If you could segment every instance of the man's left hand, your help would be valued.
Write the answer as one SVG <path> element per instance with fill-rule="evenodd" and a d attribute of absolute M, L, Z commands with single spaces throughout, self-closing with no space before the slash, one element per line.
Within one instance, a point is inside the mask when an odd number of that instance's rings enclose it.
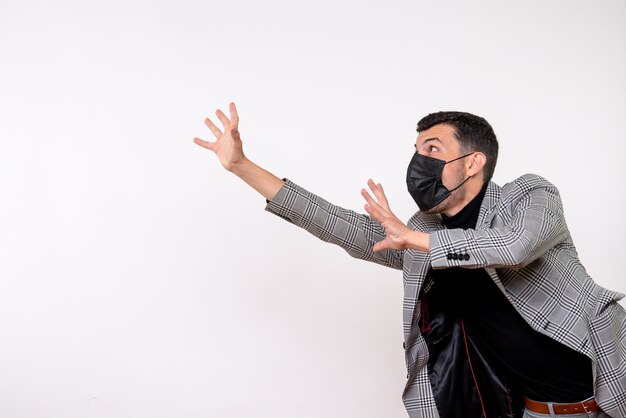
<path fill-rule="evenodd" d="M 386 234 L 385 240 L 376 243 L 373 247 L 373 251 L 379 251 L 389 249 L 403 250 L 407 248 L 411 248 L 421 251 L 428 252 L 428 234 L 418 231 L 413 231 L 396 217 L 393 213 L 390 208 L 381 183 L 376 184 L 373 180 L 369 179 L 368 185 L 375 197 L 373 198 L 365 188 L 360 191 L 367 203 L 364 207 L 366 212 L 373 218 L 381 224 L 385 230 Z"/>

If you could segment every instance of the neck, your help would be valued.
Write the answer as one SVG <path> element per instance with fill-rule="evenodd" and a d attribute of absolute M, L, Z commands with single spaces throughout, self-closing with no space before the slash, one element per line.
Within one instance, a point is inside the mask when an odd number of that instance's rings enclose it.
<path fill-rule="evenodd" d="M 479 194 L 483 186 L 482 179 L 478 178 L 470 178 L 465 184 L 462 188 L 458 190 L 462 195 L 461 199 L 456 203 L 442 212 L 444 214 L 450 217 L 455 215 L 460 212 L 463 208 Z"/>

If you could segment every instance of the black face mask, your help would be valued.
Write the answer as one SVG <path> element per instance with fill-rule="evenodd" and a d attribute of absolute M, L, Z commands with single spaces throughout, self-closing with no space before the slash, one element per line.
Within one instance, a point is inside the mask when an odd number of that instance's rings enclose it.
<path fill-rule="evenodd" d="M 421 211 L 425 212 L 433 208 L 443 201 L 455 190 L 462 186 L 471 176 L 467 178 L 460 184 L 451 190 L 447 189 L 443 184 L 441 179 L 443 170 L 445 165 L 473 154 L 472 152 L 449 161 L 442 160 L 415 153 L 411 160 L 407 170 L 407 183 L 408 191 L 417 204 Z"/>

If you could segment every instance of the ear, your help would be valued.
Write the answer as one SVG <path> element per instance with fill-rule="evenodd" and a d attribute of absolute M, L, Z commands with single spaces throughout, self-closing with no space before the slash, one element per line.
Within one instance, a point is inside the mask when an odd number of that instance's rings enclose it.
<path fill-rule="evenodd" d="M 467 168 L 467 176 L 473 176 L 482 171 L 483 168 L 486 163 L 486 155 L 481 152 L 475 152 L 469 160 Z"/>

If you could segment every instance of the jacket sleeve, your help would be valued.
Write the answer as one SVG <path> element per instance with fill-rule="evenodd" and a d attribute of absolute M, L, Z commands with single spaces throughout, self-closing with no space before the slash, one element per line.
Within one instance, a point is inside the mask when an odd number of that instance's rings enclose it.
<path fill-rule="evenodd" d="M 290 181 L 286 180 L 284 185 L 272 200 L 267 202 L 266 210 L 306 230 L 323 241 L 338 245 L 355 258 L 373 262 L 397 269 L 402 269 L 403 251 L 389 250 L 375 252 L 371 249 L 375 243 L 384 239 L 386 235 L 383 227 L 377 221 L 366 215 L 347 210 L 332 204 L 318 196 L 309 192 Z"/>
<path fill-rule="evenodd" d="M 532 262 L 552 248 L 569 237 L 569 233 L 565 221 L 561 202 L 558 191 L 554 186 L 541 177 L 534 175 L 526 175 L 516 181 L 509 200 L 510 209 L 502 202 L 500 210 L 509 211 L 508 220 L 495 227 L 475 230 L 471 229 L 465 230 L 460 229 L 442 230 L 430 234 L 430 251 L 433 268 L 444 268 L 457 266 L 469 268 L 479 268 L 522 267 Z"/>

